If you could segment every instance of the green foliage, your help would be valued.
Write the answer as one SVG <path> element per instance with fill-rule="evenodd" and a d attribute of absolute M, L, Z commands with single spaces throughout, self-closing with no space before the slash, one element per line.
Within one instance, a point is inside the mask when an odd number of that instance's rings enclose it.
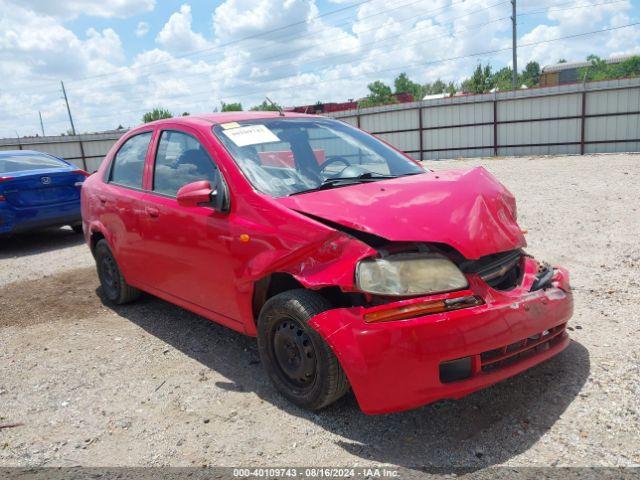
<path fill-rule="evenodd" d="M 148 123 L 157 120 L 171 118 L 173 117 L 172 113 L 167 109 L 160 107 L 156 107 L 151 111 L 144 114 L 142 118 L 142 123 Z"/>
<path fill-rule="evenodd" d="M 369 84 L 368 88 L 370 92 L 367 97 L 359 102 L 359 107 L 369 107 L 388 104 L 396 102 L 396 98 L 393 95 L 391 88 L 381 81 L 378 80 Z"/>
<path fill-rule="evenodd" d="M 523 72 L 519 76 L 519 85 L 525 84 L 527 87 L 531 87 L 539 85 L 541 71 L 539 63 L 534 61 L 530 61 L 526 66 Z"/>
<path fill-rule="evenodd" d="M 422 97 L 429 95 L 433 95 L 447 93 L 450 95 L 455 95 L 457 88 L 454 82 L 445 83 L 441 79 L 437 79 L 432 83 L 425 83 L 422 87 Z"/>
<path fill-rule="evenodd" d="M 189 116 L 190 114 L 190 113 L 185 111 L 185 112 L 182 113 L 181 116 Z"/>
<path fill-rule="evenodd" d="M 557 62 L 558 64 L 567 63 L 567 60 L 563 58 L 560 58 Z"/>
<path fill-rule="evenodd" d="M 491 75 L 490 83 L 492 88 L 497 88 L 499 91 L 512 90 L 513 80 L 513 69 L 510 67 L 504 67 Z"/>
<path fill-rule="evenodd" d="M 484 68 L 479 64 L 471 77 L 462 82 L 462 90 L 466 93 L 486 93 L 495 88 L 501 91 L 513 90 L 513 71 L 511 67 L 504 67 L 494 73 L 491 66 L 488 63 Z M 537 62 L 533 61 L 528 63 L 523 71 L 517 76 L 517 88 L 524 84 L 528 87 L 532 87 L 539 84 L 540 76 L 540 67 Z"/>
<path fill-rule="evenodd" d="M 462 91 L 466 93 L 485 93 L 489 91 L 493 88 L 492 69 L 488 63 L 483 69 L 482 64 L 478 64 L 472 76 L 461 83 Z"/>
<path fill-rule="evenodd" d="M 233 103 L 229 103 L 221 102 L 221 111 L 224 112 L 237 111 L 241 111 L 243 110 L 242 105 L 240 102 Z"/>
<path fill-rule="evenodd" d="M 587 81 L 593 81 L 631 77 L 640 76 L 640 56 L 634 56 L 617 64 L 607 64 L 605 61 L 594 55 L 588 55 L 587 60 L 592 62 L 590 66 L 579 69 L 579 77 L 581 80 L 586 78 Z"/>
<path fill-rule="evenodd" d="M 273 104 L 264 100 L 261 104 L 251 107 L 250 111 L 278 111 L 282 109 L 282 107 L 276 103 L 277 104 Z"/>
<path fill-rule="evenodd" d="M 414 82 L 408 78 L 407 74 L 403 72 L 394 80 L 395 94 L 399 94 L 404 93 L 411 94 L 415 100 L 420 100 L 424 95 L 423 91 L 423 87 L 419 84 Z"/>

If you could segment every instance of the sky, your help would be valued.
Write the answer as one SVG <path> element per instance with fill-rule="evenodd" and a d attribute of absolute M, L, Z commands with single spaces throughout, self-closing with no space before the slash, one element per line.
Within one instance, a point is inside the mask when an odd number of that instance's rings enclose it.
<path fill-rule="evenodd" d="M 480 63 L 490 63 L 496 69 L 511 64 L 511 5 L 509 0 L 222 0 L 208 1 L 136 0 L 0 0 L 0 138 L 41 134 L 37 112 L 41 112 L 46 135 L 58 135 L 70 129 L 59 81 L 64 81 L 77 132 L 89 132 L 139 125 L 143 113 L 157 106 L 168 108 L 173 114 L 211 112 L 223 102 L 241 102 L 245 109 L 262 102 L 266 96 L 285 106 L 344 100 L 366 96 L 368 83 L 380 79 L 390 84 L 401 71 L 420 83 L 442 80 L 460 82 Z M 518 65 L 521 70 L 529 60 L 551 65 L 561 58 L 571 61 L 582 60 L 591 53 L 604 57 L 640 52 L 640 23 L 640 0 L 518 0 Z"/>

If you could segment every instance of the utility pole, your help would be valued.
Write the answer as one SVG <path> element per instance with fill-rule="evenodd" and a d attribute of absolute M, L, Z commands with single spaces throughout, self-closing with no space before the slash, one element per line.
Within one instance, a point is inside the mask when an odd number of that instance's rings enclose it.
<path fill-rule="evenodd" d="M 39 110 L 38 115 L 39 113 L 39 118 L 42 134 L 43 138 L 45 135 L 45 133 L 41 113 Z"/>
<path fill-rule="evenodd" d="M 63 81 L 61 81 L 62 92 L 63 94 L 66 105 L 71 126 L 71 130 L 73 135 L 75 136 L 76 132 L 73 121 L 66 92 Z"/>
<path fill-rule="evenodd" d="M 516 0 L 511 0 L 512 8 L 512 14 L 511 18 L 512 22 L 512 49 L 513 61 L 512 84 L 513 88 L 516 89 L 518 88 L 518 79 L 517 56 L 517 23 L 516 4 Z"/>

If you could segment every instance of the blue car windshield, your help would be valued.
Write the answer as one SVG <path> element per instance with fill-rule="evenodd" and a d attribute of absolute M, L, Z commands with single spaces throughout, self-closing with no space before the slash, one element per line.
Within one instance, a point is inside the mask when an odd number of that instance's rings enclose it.
<path fill-rule="evenodd" d="M 334 120 L 319 118 L 295 118 L 278 117 L 274 118 L 233 122 L 213 126 L 213 132 L 226 148 L 246 177 L 258 191 L 275 197 L 279 197 L 326 188 L 335 188 L 355 183 L 374 181 L 426 172 L 422 167 L 374 137 L 347 124 Z"/>
<path fill-rule="evenodd" d="M 9 174 L 15 172 L 56 168 L 68 168 L 68 165 L 60 160 L 49 156 L 33 154 L 0 154 L 0 174 Z"/>

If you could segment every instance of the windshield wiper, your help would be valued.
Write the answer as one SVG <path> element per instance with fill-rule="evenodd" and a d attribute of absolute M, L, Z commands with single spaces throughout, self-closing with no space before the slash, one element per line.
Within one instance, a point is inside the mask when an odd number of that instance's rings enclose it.
<path fill-rule="evenodd" d="M 317 187 L 293 193 L 288 196 L 291 196 L 316 191 L 328 189 L 341 186 L 345 186 L 381 180 L 398 178 L 398 175 L 391 175 L 375 174 L 371 172 L 367 172 L 355 177 L 334 177 L 326 179 Z"/>

